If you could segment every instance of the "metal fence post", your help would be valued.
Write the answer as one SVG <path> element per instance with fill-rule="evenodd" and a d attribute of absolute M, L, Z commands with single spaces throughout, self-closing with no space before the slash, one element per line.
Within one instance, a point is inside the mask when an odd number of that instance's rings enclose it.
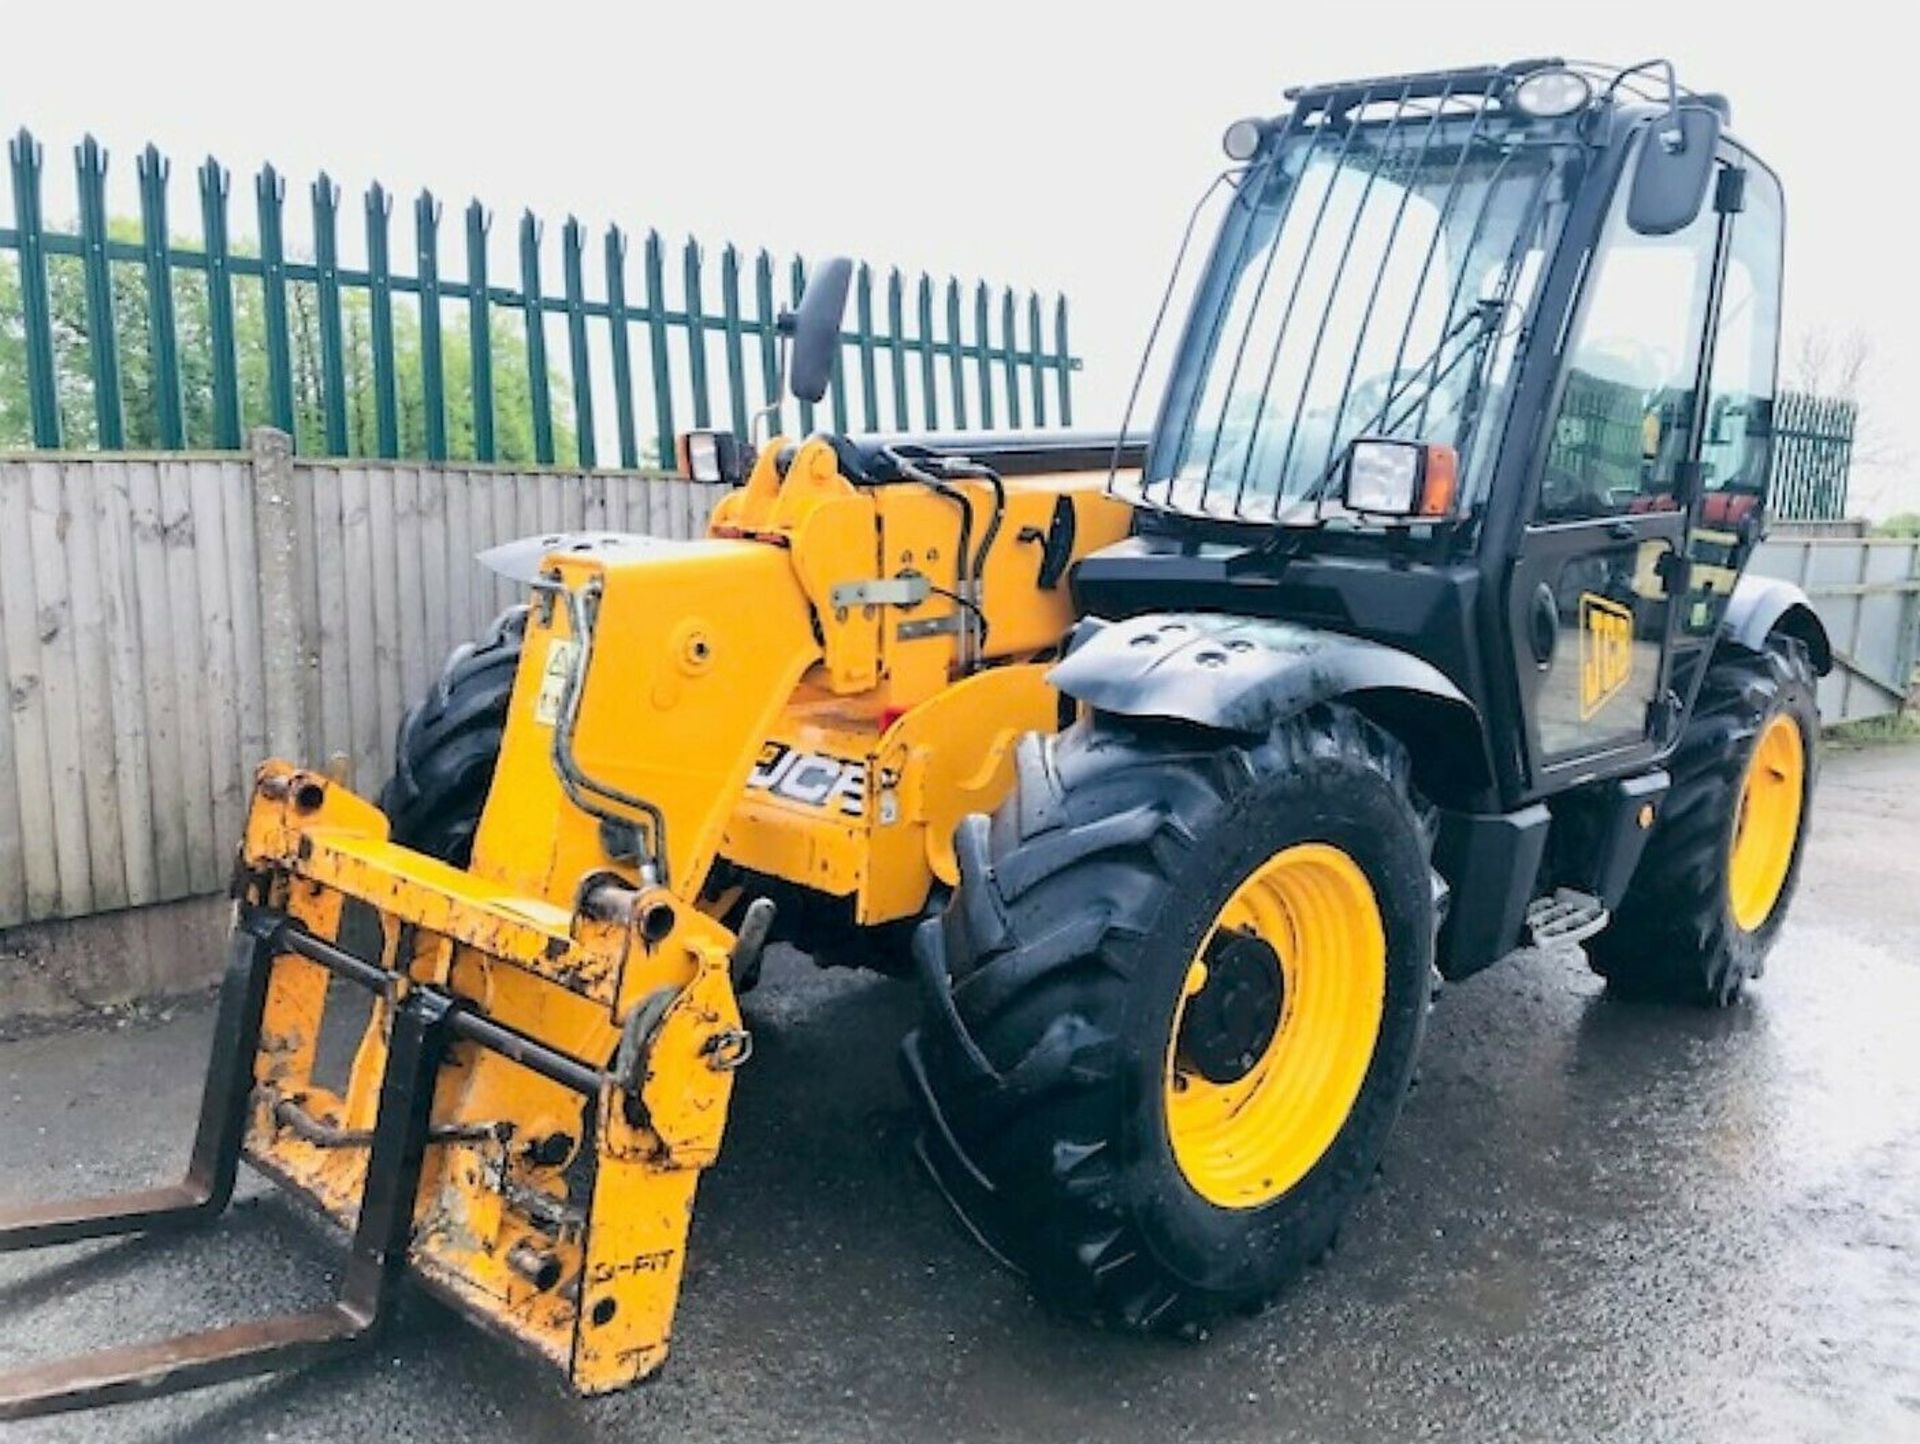
<path fill-rule="evenodd" d="M 76 150 L 76 160 L 89 336 L 98 442 L 103 449 L 116 450 L 125 445 L 124 415 L 115 318 L 105 192 L 107 152 L 89 135 Z"/>
<path fill-rule="evenodd" d="M 138 159 L 137 169 L 140 188 L 149 321 L 149 341 L 153 362 L 152 385 L 159 444 L 166 449 L 181 449 L 187 444 L 172 277 L 166 195 L 171 164 L 150 144 Z"/>
<path fill-rule="evenodd" d="M 10 146 L 15 207 L 30 413 L 35 446 L 54 449 L 61 444 L 55 357 L 41 214 L 41 147 L 24 128 Z"/>
<path fill-rule="evenodd" d="M 475 459 L 490 463 L 496 459 L 492 370 L 492 335 L 488 273 L 487 238 L 491 217 L 480 201 L 474 198 L 466 210 L 467 271 L 469 335 L 473 431 Z"/>
<path fill-rule="evenodd" d="M 398 458 L 400 445 L 395 368 L 395 350 L 389 246 L 390 201 L 382 185 L 376 182 L 365 195 L 372 359 L 379 456 L 386 458 Z"/>
<path fill-rule="evenodd" d="M 238 381 L 239 367 L 227 216 L 230 191 L 230 174 L 210 155 L 199 170 L 204 254 L 206 262 L 209 339 L 212 367 L 213 441 L 216 448 L 237 449 L 241 442 L 241 406 Z"/>
<path fill-rule="evenodd" d="M 555 456 L 540 271 L 541 225 L 531 211 L 525 211 L 520 222 L 519 237 L 531 414 L 536 460 L 541 465 L 553 465 Z"/>
<path fill-rule="evenodd" d="M 316 290 L 318 302 L 323 412 L 328 452 L 337 456 L 349 455 L 346 371 L 337 242 L 338 187 L 324 171 L 311 186 L 315 242 Z"/>
<path fill-rule="evenodd" d="M 430 191 L 422 191 L 416 201 L 416 278 L 418 286 L 421 383 L 424 412 L 425 448 L 428 460 L 443 461 L 448 457 L 438 246 L 438 230 L 442 209 Z"/>
<path fill-rule="evenodd" d="M 261 169 L 256 180 L 260 242 L 260 257 L 268 371 L 269 417 L 274 426 L 292 435 L 296 421 L 283 235 L 284 182 L 270 164 Z"/>
<path fill-rule="evenodd" d="M 311 763 L 303 698 L 314 647 L 303 623 L 301 575 L 308 539 L 301 535 L 291 436 L 282 431 L 259 427 L 249 435 L 253 472 L 252 502 L 258 574 L 261 658 L 268 749 L 273 756 Z"/>
<path fill-rule="evenodd" d="M 622 467 L 632 469 L 638 466 L 638 445 L 634 403 L 630 327 L 631 320 L 625 290 L 627 240 L 618 226 L 609 226 L 605 235 L 605 266 L 610 326 L 610 336 L 618 441 Z"/>
<path fill-rule="evenodd" d="M 577 463 L 584 470 L 592 470 L 597 464 L 591 382 L 591 371 L 583 265 L 585 231 L 576 217 L 569 215 L 563 229 L 562 240 L 563 278 L 573 396 Z"/>
<path fill-rule="evenodd" d="M 1055 364 L 1058 370 L 1059 421 L 1062 426 L 1070 426 L 1072 422 L 1071 376 L 1073 364 L 1069 343 L 1068 320 L 1068 303 L 1064 294 L 1056 299 L 1055 318 Z"/>

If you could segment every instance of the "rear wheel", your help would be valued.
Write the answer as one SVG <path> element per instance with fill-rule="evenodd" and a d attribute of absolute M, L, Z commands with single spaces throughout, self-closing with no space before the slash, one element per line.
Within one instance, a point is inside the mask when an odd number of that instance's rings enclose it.
<path fill-rule="evenodd" d="M 500 752 L 510 698 L 524 638 L 528 608 L 521 604 L 502 613 L 480 640 L 457 648 L 449 657 L 434 689 L 405 715 L 396 738 L 395 772 L 380 794 L 379 805 L 389 818 L 393 841 L 459 866 L 469 864 L 474 838 Z"/>
<path fill-rule="evenodd" d="M 1330 705 L 1288 722 L 1260 744 L 1226 745 L 1217 735 L 1152 729 L 1105 716 L 1019 747 L 1017 788 L 993 818 L 969 818 L 956 839 L 962 877 L 948 911 L 915 939 L 929 1015 L 904 1046 L 903 1063 L 927 1117 L 921 1152 L 964 1222 L 1054 1306 L 1131 1327 L 1191 1331 L 1224 1312 L 1260 1305 L 1325 1249 L 1373 1172 L 1408 1085 L 1428 1006 L 1434 914 L 1428 840 L 1398 744 L 1348 709 Z"/>
<path fill-rule="evenodd" d="M 1762 970 L 1795 892 L 1816 768 L 1817 727 L 1816 678 L 1803 643 L 1777 636 L 1762 654 L 1728 647 L 1712 661 L 1691 718 L 1669 765 L 1672 786 L 1631 884 L 1610 926 L 1587 944 L 1590 963 L 1621 995 L 1725 1006 Z"/>

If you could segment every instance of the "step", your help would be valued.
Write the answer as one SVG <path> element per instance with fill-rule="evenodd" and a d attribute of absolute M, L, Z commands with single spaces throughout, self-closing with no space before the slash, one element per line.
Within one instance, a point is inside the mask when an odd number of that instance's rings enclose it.
<path fill-rule="evenodd" d="M 1600 899 L 1591 894 L 1561 887 L 1550 896 L 1537 899 L 1527 909 L 1526 924 L 1534 947 L 1539 948 L 1576 943 L 1602 930 L 1609 922 L 1609 912 Z"/>

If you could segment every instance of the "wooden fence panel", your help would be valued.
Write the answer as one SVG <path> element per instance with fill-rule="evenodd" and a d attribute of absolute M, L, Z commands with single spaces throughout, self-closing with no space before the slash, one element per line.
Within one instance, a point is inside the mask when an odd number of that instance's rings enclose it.
<path fill-rule="evenodd" d="M 558 530 L 648 530 L 697 536 L 721 489 L 639 473 L 583 473 L 294 458 L 285 509 L 263 508 L 260 453 L 37 453 L 0 457 L 0 878 L 0 928 L 220 890 L 244 819 L 251 770 L 269 752 L 268 647 L 292 645 L 300 695 L 290 717 L 312 766 L 344 753 L 360 791 L 376 792 L 392 765 L 392 740 L 404 708 L 430 687 L 450 647 L 477 636 L 522 590 L 483 571 L 474 555 L 508 539 Z M 261 547 L 282 534 L 259 526 L 293 528 L 291 641 L 272 640 Z"/>
<path fill-rule="evenodd" d="M 5 637 L 9 721 L 16 771 L 15 788 L 22 841 L 25 902 L 28 915 L 59 915 L 66 909 L 55 830 L 55 770 L 49 747 L 47 710 L 42 680 L 39 609 L 35 588 L 35 561 L 31 540 L 31 466 L 23 462 L 7 464 L 0 486 L 0 628 Z"/>

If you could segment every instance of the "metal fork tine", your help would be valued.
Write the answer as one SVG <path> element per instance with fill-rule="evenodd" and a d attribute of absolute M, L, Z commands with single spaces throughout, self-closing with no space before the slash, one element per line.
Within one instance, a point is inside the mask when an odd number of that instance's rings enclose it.
<path fill-rule="evenodd" d="M 119 1347 L 0 1373 L 0 1420 L 19 1420 L 144 1399 L 308 1364 L 358 1343 L 371 1322 L 337 1305 L 323 1310 L 274 1317 L 156 1341 Z"/>
<path fill-rule="evenodd" d="M 453 1000 L 423 989 L 412 993 L 395 1013 L 360 1212 L 339 1300 L 327 1309 L 263 1319 L 0 1372 L 0 1420 L 24 1419 L 187 1390 L 236 1379 L 294 1368 L 355 1349 L 374 1334 L 390 1306 L 405 1266 L 438 1074 L 458 1011 Z M 213 1171 L 176 1189 L 43 1211 L 15 1224 L 15 1247 L 27 1247 L 30 1230 L 42 1243 L 130 1231 L 179 1214 L 174 1202 L 146 1213 L 126 1206 L 140 1200 L 188 1198 L 195 1217 L 223 1205 L 232 1188 L 232 1165 L 252 1074 L 254 1046 L 225 1051 L 216 1041 L 215 1066 L 195 1153 L 196 1173 L 210 1157 Z M 297 940 L 266 914 L 243 916 L 229 966 L 229 986 L 222 992 L 222 1025 L 251 1025 L 239 1041 L 256 1044 L 265 988 L 274 953 Z M 239 1057 L 243 1073 L 227 1080 L 240 1097 L 230 1116 L 225 1098 L 216 1099 L 221 1057 Z"/>
<path fill-rule="evenodd" d="M 257 1043 L 271 969 L 276 923 L 248 909 L 234 927 L 218 1008 L 211 1057 L 187 1176 L 178 1184 L 150 1190 L 0 1210 L 0 1253 L 136 1232 L 197 1225 L 219 1214 L 231 1198 L 247 1114 Z"/>

